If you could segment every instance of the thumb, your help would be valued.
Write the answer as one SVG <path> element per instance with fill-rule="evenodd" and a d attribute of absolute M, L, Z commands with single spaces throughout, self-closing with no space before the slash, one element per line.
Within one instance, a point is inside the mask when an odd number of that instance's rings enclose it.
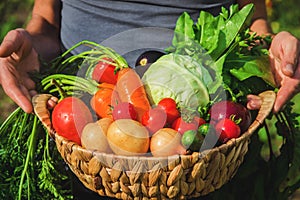
<path fill-rule="evenodd" d="M 280 33 L 279 33 L 278 37 L 275 36 L 274 41 L 276 43 L 278 43 L 277 48 L 279 49 L 275 50 L 279 52 L 277 53 L 277 57 L 280 61 L 281 65 L 281 71 L 282 71 L 284 75 L 291 77 L 294 75 L 295 69 L 298 63 L 297 63 L 300 52 L 300 44 L 298 39 L 289 33 L 287 32 L 282 32 Z"/>
<path fill-rule="evenodd" d="M 283 49 L 283 56 L 281 62 L 281 68 L 284 75 L 291 77 L 294 75 L 295 71 L 295 69 L 298 63 L 297 63 L 299 55 L 300 44 L 297 45 L 297 43 L 286 43 L 286 45 Z"/>

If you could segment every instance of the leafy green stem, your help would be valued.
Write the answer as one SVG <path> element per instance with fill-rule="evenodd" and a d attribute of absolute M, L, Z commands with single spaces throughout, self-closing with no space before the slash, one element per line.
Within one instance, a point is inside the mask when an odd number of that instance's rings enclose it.
<path fill-rule="evenodd" d="M 118 65 L 119 68 L 120 66 L 120 69 L 128 67 L 127 61 L 121 56 L 118 54 L 112 49 L 101 45 L 97 43 L 86 40 L 85 40 L 81 42 L 84 45 L 89 46 L 94 49 L 99 51 L 102 52 L 112 58 Z"/>
<path fill-rule="evenodd" d="M 10 121 L 15 121 L 13 120 L 18 119 L 17 115 L 18 115 L 21 109 L 20 107 L 16 109 L 9 115 L 9 116 L 2 124 L 0 127 L 0 133 L 1 135 L 3 129 L 3 133 L 7 130 L 8 126 L 6 125 L 10 123 Z"/>
<path fill-rule="evenodd" d="M 49 76 L 42 80 L 42 85 L 44 85 L 44 89 L 46 90 L 53 86 L 53 80 L 54 80 L 58 83 L 70 85 L 75 87 L 71 89 L 75 89 L 80 90 L 86 92 L 87 92 L 90 94 L 95 94 L 98 90 L 98 83 L 94 81 L 85 79 L 77 76 L 60 74 L 56 74 Z"/>
<path fill-rule="evenodd" d="M 34 151 L 34 142 L 36 139 L 37 133 L 36 128 L 37 130 L 37 124 L 38 120 L 36 116 L 35 115 L 33 122 L 32 130 L 30 136 L 29 140 L 29 144 L 26 158 L 23 170 L 21 176 L 20 180 L 19 185 L 18 199 L 21 200 L 22 198 L 22 190 L 25 178 L 26 174 L 27 176 L 28 171 L 27 171 L 30 164 L 30 160 L 32 159 L 32 154 Z M 27 191 L 30 193 L 30 190 Z M 29 178 L 28 181 L 30 180 Z"/>

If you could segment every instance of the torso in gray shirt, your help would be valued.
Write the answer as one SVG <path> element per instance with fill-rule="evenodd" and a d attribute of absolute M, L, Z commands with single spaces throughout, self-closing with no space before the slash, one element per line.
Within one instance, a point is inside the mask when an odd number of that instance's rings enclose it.
<path fill-rule="evenodd" d="M 173 31 L 178 17 L 185 11 L 189 13 L 194 20 L 197 20 L 200 10 L 204 10 L 210 12 L 215 15 L 219 13 L 222 6 L 227 8 L 235 1 L 231 0 L 142 0 L 62 0 L 63 5 L 62 9 L 61 34 L 61 38 L 63 46 L 68 49 L 78 42 L 84 40 L 88 40 L 103 44 L 112 48 L 122 55 L 125 55 L 140 49 L 147 48 L 163 49 L 169 46 L 173 37 Z M 72 53 L 78 53 L 84 50 L 84 48 L 78 48 Z"/>

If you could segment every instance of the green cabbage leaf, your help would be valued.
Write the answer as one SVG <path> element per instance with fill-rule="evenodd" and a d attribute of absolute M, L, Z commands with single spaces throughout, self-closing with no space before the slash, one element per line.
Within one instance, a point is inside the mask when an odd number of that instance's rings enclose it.
<path fill-rule="evenodd" d="M 193 109 L 196 109 L 200 106 L 206 106 L 210 101 L 209 94 L 207 86 L 213 81 L 210 75 L 206 69 L 198 62 L 189 56 L 185 55 L 175 54 L 171 53 L 166 55 L 165 55 L 160 58 L 150 66 L 143 76 L 142 79 L 151 104 L 157 104 L 162 98 L 169 97 L 173 98 L 179 105 L 181 107 Z"/>

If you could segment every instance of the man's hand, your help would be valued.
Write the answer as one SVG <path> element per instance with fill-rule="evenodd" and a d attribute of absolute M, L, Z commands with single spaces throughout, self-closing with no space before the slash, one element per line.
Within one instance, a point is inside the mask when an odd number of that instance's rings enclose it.
<path fill-rule="evenodd" d="M 300 41 L 294 36 L 287 32 L 279 32 L 273 39 L 269 50 L 270 54 L 271 67 L 275 80 L 276 84 L 280 87 L 277 96 L 274 107 L 274 113 L 278 112 L 284 105 L 288 101 L 296 94 L 300 91 Z"/>
<path fill-rule="evenodd" d="M 39 65 L 38 56 L 34 48 L 33 49 L 31 38 L 28 32 L 23 29 L 16 29 L 9 32 L 5 37 L 0 47 L 0 82 L 6 94 L 18 105 L 27 113 L 31 113 L 33 110 L 31 102 L 31 97 L 36 94 L 35 87 L 35 83 L 30 78 L 28 72 L 39 71 Z"/>

